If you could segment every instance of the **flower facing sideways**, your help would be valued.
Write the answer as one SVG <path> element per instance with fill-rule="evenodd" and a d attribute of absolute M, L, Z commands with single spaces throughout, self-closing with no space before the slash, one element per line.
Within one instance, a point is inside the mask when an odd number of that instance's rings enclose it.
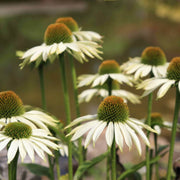
<path fill-rule="evenodd" d="M 137 79 L 145 77 L 148 75 L 156 77 L 161 77 L 165 75 L 167 67 L 169 63 L 166 62 L 166 57 L 163 51 L 158 47 L 147 47 L 142 53 L 141 57 L 138 57 L 132 58 L 127 62 L 122 65 L 122 67 L 127 73 L 128 74 L 134 74 L 134 77 L 137 81 Z"/>
<path fill-rule="evenodd" d="M 88 61 L 87 57 L 93 58 L 95 57 L 99 59 L 101 59 L 102 58 L 98 55 L 102 53 L 99 49 L 101 46 L 95 42 L 87 41 L 77 41 L 72 34 L 71 30 L 63 23 L 55 23 L 57 24 L 52 24 L 48 26 L 45 32 L 44 37 L 44 42 L 41 46 L 36 46 L 26 51 L 21 58 L 23 59 L 23 62 L 20 64 L 21 70 L 25 65 L 32 64 L 37 68 L 40 64 L 45 63 L 48 61 L 52 63 L 58 56 L 59 55 L 65 52 L 69 53 L 70 54 L 77 60 L 82 63 L 85 61 Z"/>
<path fill-rule="evenodd" d="M 58 140 L 57 138 L 50 136 L 49 135 L 46 130 L 40 129 L 33 129 L 28 125 L 21 122 L 13 122 L 8 124 L 7 124 L 0 133 L 0 151 L 6 147 L 7 145 L 8 147 L 8 155 L 7 153 L 8 159 L 8 163 L 10 163 L 14 158 L 17 152 L 19 151 L 21 158 L 22 162 L 26 156 L 27 153 L 33 162 L 34 160 L 34 152 L 36 152 L 38 156 L 44 160 L 45 160 L 45 156 L 44 152 L 52 156 L 54 156 L 49 148 L 57 150 L 58 148 L 59 150 L 59 146 L 53 142 Z"/>
<path fill-rule="evenodd" d="M 76 21 L 71 17 L 60 17 L 62 18 L 58 18 L 56 21 L 56 23 L 63 23 L 71 30 L 74 37 L 78 40 L 83 41 L 83 40 L 90 41 L 101 41 L 102 37 L 101 35 L 95 32 L 91 31 L 82 31 L 81 28 L 80 29 Z"/>
<path fill-rule="evenodd" d="M 3 91 L 5 92 L 0 92 L 0 122 L 8 124 L 8 123 L 15 122 L 20 122 L 24 123 L 28 125 L 33 129 L 40 128 L 46 130 L 48 133 L 49 131 L 47 125 L 52 126 L 56 126 L 56 124 L 58 121 L 53 118 L 49 115 L 41 111 L 37 110 L 26 110 L 25 106 L 23 104 L 21 99 L 12 91 Z"/>
<path fill-rule="evenodd" d="M 117 81 L 120 84 L 124 83 L 129 85 L 132 86 L 132 77 L 129 76 L 123 73 L 121 68 L 118 63 L 114 60 L 104 60 L 99 67 L 98 73 L 94 75 L 92 75 L 88 74 L 79 76 L 78 81 L 79 79 L 79 82 L 78 87 L 89 86 L 87 85 L 92 85 L 92 87 L 96 87 L 96 86 L 100 85 L 100 86 L 109 81 L 109 79 Z"/>
<path fill-rule="evenodd" d="M 176 57 L 172 59 L 167 69 L 166 75 L 163 77 L 155 78 L 151 78 L 144 81 L 140 84 L 138 86 L 139 89 L 144 89 L 145 91 L 142 96 L 145 96 L 149 94 L 159 87 L 160 87 L 157 94 L 157 98 L 160 98 L 164 96 L 171 87 L 176 86 L 178 87 L 179 93 L 180 91 L 180 57 Z"/>
<path fill-rule="evenodd" d="M 134 118 L 129 117 L 129 110 L 127 104 L 125 103 L 124 102 L 122 98 L 115 96 L 107 96 L 101 103 L 98 108 L 97 114 L 93 115 L 82 116 L 82 117 L 76 119 L 69 125 L 65 128 L 71 127 L 76 125 L 78 126 L 74 128 L 68 135 L 73 135 L 71 140 L 73 141 L 84 135 L 87 131 L 88 132 L 87 136 L 85 140 L 85 147 L 87 147 L 91 141 L 92 140 L 94 144 L 105 128 L 107 127 L 105 137 L 106 135 L 106 141 L 108 146 L 111 146 L 114 138 L 116 143 L 119 147 L 122 152 L 124 142 L 124 140 L 130 150 L 131 149 L 133 142 L 135 145 L 140 155 L 142 151 L 139 139 L 137 135 L 138 134 L 149 147 L 150 143 L 142 129 L 143 128 L 144 128 L 152 132 L 156 132 L 155 130 L 136 119 Z M 78 125 L 81 122 L 85 122 L 84 124 L 80 125 Z"/>

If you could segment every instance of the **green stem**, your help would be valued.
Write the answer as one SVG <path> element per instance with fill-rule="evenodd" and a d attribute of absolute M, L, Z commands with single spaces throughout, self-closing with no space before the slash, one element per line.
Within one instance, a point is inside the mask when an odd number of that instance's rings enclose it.
<path fill-rule="evenodd" d="M 180 105 L 180 93 L 177 85 L 176 90 L 176 95 L 175 108 L 174 112 L 173 125 L 171 135 L 171 141 L 170 145 L 169 158 L 168 163 L 167 176 L 167 180 L 170 180 L 171 178 L 172 167 L 173 159 L 173 154 L 175 141 L 176 135 L 177 125 L 178 121 L 178 117 Z"/>
<path fill-rule="evenodd" d="M 150 180 L 150 162 L 149 164 L 150 161 L 150 157 L 149 148 L 150 147 L 146 146 L 146 180 Z M 147 125 L 151 126 L 151 118 L 152 104 L 152 96 L 153 98 L 152 94 L 153 93 L 149 94 L 148 103 L 148 108 L 147 121 Z M 147 132 L 147 136 L 149 139 L 149 132 Z"/>
<path fill-rule="evenodd" d="M 17 165 L 19 154 L 19 152 L 17 152 L 14 158 L 11 162 L 12 163 L 8 164 L 8 179 L 11 180 L 16 180 Z"/>
<path fill-rule="evenodd" d="M 43 109 L 46 110 L 46 106 L 45 93 L 44 79 L 43 70 L 43 64 L 39 66 L 38 69 L 38 70 L 40 81 L 41 94 L 42 104 Z"/>
<path fill-rule="evenodd" d="M 55 151 L 55 160 L 56 166 L 57 176 L 57 180 L 60 180 L 61 176 L 60 178 L 61 175 L 59 161 L 59 151 Z"/>
<path fill-rule="evenodd" d="M 108 152 L 109 152 L 107 156 L 106 172 L 106 180 L 109 180 L 110 178 L 109 172 L 110 170 L 111 158 L 110 153 L 110 149 L 108 146 Z M 107 81 L 108 87 L 108 95 L 111 96 L 112 92 L 112 80 L 110 77 Z"/>
<path fill-rule="evenodd" d="M 76 116 L 77 118 L 80 117 L 80 109 L 78 99 L 78 93 L 77 84 L 77 80 L 76 71 L 74 63 L 72 56 L 70 58 L 71 69 L 72 77 L 73 84 L 74 96 L 75 102 L 76 112 Z M 83 161 L 84 161 L 83 158 L 83 151 L 82 142 L 82 138 L 79 138 L 78 142 L 78 146 L 79 162 L 79 166 L 82 165 Z"/>
<path fill-rule="evenodd" d="M 158 142 L 157 144 L 158 135 L 154 133 L 154 137 L 155 151 L 155 156 L 158 156 Z M 155 164 L 155 170 L 156 176 L 156 180 L 159 180 L 159 165 L 158 160 Z"/>
<path fill-rule="evenodd" d="M 42 103 L 42 107 L 45 111 L 46 109 L 46 104 L 45 93 L 44 78 L 43 69 L 44 67 L 42 63 L 38 68 L 39 77 L 40 81 L 41 97 Z M 52 156 L 48 155 L 48 160 L 50 172 L 50 179 L 53 180 L 54 180 L 54 169 L 53 171 L 54 167 L 53 169 L 54 166 L 52 162 L 51 161 L 51 157 Z"/>
<path fill-rule="evenodd" d="M 114 136 L 113 142 L 111 148 L 111 168 L 112 166 L 111 171 L 111 180 L 116 180 L 116 149 L 115 138 Z"/>
<path fill-rule="evenodd" d="M 66 120 L 67 125 L 70 124 L 71 120 L 70 109 L 70 103 L 69 98 L 67 85 L 66 80 L 65 66 L 64 57 L 64 53 L 62 54 L 60 54 L 59 57 L 60 68 L 62 84 L 63 89 L 64 101 L 65 106 Z M 70 180 L 74 179 L 73 178 L 73 172 L 72 155 L 72 144 L 70 140 L 71 137 L 68 137 L 68 167 L 69 173 L 68 171 L 69 179 Z M 71 129 L 72 128 L 68 128 L 67 131 L 67 133 L 70 133 Z"/>

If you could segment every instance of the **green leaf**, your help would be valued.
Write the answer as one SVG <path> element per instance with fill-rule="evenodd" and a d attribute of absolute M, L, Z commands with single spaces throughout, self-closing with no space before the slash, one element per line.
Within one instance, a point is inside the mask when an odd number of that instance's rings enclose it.
<path fill-rule="evenodd" d="M 32 163 L 23 163 L 22 165 L 26 167 L 29 171 L 36 175 L 41 176 L 48 176 L 46 177 L 50 178 L 50 174 L 49 169 L 48 167 L 42 166 L 38 164 Z"/>
<path fill-rule="evenodd" d="M 89 161 L 85 161 L 81 166 L 79 166 L 75 174 L 74 179 L 75 180 L 79 180 L 82 176 L 87 170 L 103 160 L 105 158 L 106 158 L 109 152 L 105 152 L 107 153 L 102 154 L 99 156 Z"/>
<path fill-rule="evenodd" d="M 170 146 L 168 145 L 162 145 L 164 146 L 160 146 L 158 149 L 157 154 L 159 154 L 168 147 Z"/>

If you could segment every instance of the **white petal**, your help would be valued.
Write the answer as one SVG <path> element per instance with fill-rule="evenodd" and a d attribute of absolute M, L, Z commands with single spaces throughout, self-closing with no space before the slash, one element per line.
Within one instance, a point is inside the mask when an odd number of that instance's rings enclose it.
<path fill-rule="evenodd" d="M 56 54 L 60 54 L 64 52 L 66 50 L 66 46 L 61 42 L 62 43 L 59 43 L 56 50 Z"/>
<path fill-rule="evenodd" d="M 8 164 L 13 160 L 17 152 L 18 148 L 18 146 L 19 144 L 17 139 L 14 139 L 11 143 L 9 148 L 8 151 Z"/>
<path fill-rule="evenodd" d="M 124 139 L 126 143 L 130 150 L 132 146 L 132 140 L 130 135 L 126 127 L 123 123 L 118 123 L 119 127 L 120 128 L 122 133 L 124 137 Z"/>
<path fill-rule="evenodd" d="M 79 82 L 78 87 L 81 87 L 89 85 L 93 82 L 94 79 L 96 79 L 97 75 L 83 75 L 79 77 L 78 76 L 78 80 Z"/>
<path fill-rule="evenodd" d="M 34 150 L 32 146 L 30 141 L 29 140 L 24 138 L 23 140 L 22 138 L 22 142 L 26 150 L 26 151 L 31 159 L 33 163 L 34 159 Z"/>
<path fill-rule="evenodd" d="M 158 99 L 164 96 L 169 89 L 175 82 L 174 80 L 170 80 L 164 84 L 159 90 L 157 94 L 157 97 Z"/>
<path fill-rule="evenodd" d="M 22 139 L 19 139 L 19 150 L 21 158 L 22 163 L 23 162 L 26 155 L 26 151 L 23 144 Z"/>
<path fill-rule="evenodd" d="M 107 125 L 106 136 L 105 134 L 106 138 L 106 141 L 108 146 L 111 147 L 113 141 L 114 135 L 114 126 L 112 122 L 109 122 L 108 127 Z"/>
<path fill-rule="evenodd" d="M 3 140 L 1 143 L 0 141 L 0 151 L 6 147 L 9 142 L 10 142 L 11 138 L 4 137 L 6 138 L 4 141 L 3 139 L 3 136 L 2 139 Z"/>
<path fill-rule="evenodd" d="M 118 123 L 114 123 L 115 131 L 115 139 L 116 143 L 119 147 L 122 152 L 123 146 L 123 136 L 119 127 Z"/>
<path fill-rule="evenodd" d="M 82 122 L 95 119 L 97 118 L 97 114 L 93 115 L 89 115 L 83 116 L 78 118 L 73 121 L 67 126 L 64 128 L 66 129 L 75 125 Z"/>
<path fill-rule="evenodd" d="M 178 84 L 179 91 L 180 93 L 180 80 Z"/>
<path fill-rule="evenodd" d="M 41 55 L 43 51 L 38 51 L 35 53 L 34 54 L 30 59 L 30 62 L 32 62 L 38 59 Z"/>
<path fill-rule="evenodd" d="M 95 79 L 92 85 L 92 87 L 94 87 L 98 85 L 103 85 L 106 80 L 108 79 L 109 75 L 107 74 L 103 75 L 101 75 L 96 79 Z"/>
<path fill-rule="evenodd" d="M 75 51 L 79 52 L 80 50 L 77 44 L 75 43 L 66 43 L 66 46 L 72 50 Z"/>
<path fill-rule="evenodd" d="M 93 143 L 95 144 L 99 136 L 100 136 L 107 124 L 106 122 L 101 122 L 101 124 L 99 124 L 99 125 L 94 132 L 93 137 Z"/>

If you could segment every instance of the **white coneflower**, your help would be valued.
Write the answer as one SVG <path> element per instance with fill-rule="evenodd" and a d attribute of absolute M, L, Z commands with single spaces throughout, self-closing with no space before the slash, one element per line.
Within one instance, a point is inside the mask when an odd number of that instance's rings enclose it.
<path fill-rule="evenodd" d="M 79 94 L 78 99 L 79 99 L 79 103 L 85 102 L 89 102 L 93 97 L 99 96 L 103 98 L 107 97 L 109 94 L 108 90 L 108 86 L 107 84 L 103 84 L 105 85 L 95 87 L 90 89 L 85 90 Z M 140 103 L 139 96 L 132 93 L 126 90 L 124 90 L 120 89 L 120 86 L 118 82 L 113 80 L 112 83 L 111 87 L 112 89 L 111 94 L 115 96 L 121 97 L 122 98 L 126 101 L 130 101 L 132 103 L 136 104 Z"/>
<path fill-rule="evenodd" d="M 165 75 L 167 67 L 168 67 L 169 63 L 166 62 L 166 57 L 164 53 L 161 48 L 157 47 L 147 47 L 142 53 L 141 57 L 130 58 L 130 60 L 122 65 L 122 67 L 127 73 L 128 74 L 134 74 L 134 78 L 137 79 L 142 78 L 148 75 L 152 75 L 155 77 L 161 77 Z"/>
<path fill-rule="evenodd" d="M 160 98 L 164 96 L 171 87 L 176 86 L 178 87 L 179 93 L 180 91 L 180 57 L 176 57 L 172 59 L 167 69 L 167 72 L 165 76 L 160 78 L 151 78 L 144 81 L 140 84 L 138 86 L 139 89 L 144 89 L 145 91 L 143 95 L 144 96 L 148 95 L 149 94 L 159 87 L 160 87 L 157 94 L 157 98 Z"/>
<path fill-rule="evenodd" d="M 150 146 L 150 143 L 142 129 L 143 128 L 147 129 L 152 132 L 156 132 L 150 127 L 146 125 L 138 120 L 134 118 L 129 117 L 129 110 L 127 104 L 125 103 L 124 102 L 122 98 L 114 96 L 109 96 L 103 100 L 100 105 L 99 105 L 97 114 L 93 115 L 82 116 L 82 117 L 76 119 L 69 125 L 66 128 L 76 125 L 79 125 L 75 128 L 67 135 L 73 135 L 71 140 L 73 141 L 84 135 L 87 131 L 89 131 L 86 138 L 85 143 L 85 147 L 87 147 L 91 140 L 92 140 L 94 144 L 105 128 L 107 127 L 106 132 L 106 141 L 108 146 L 111 146 L 114 138 L 116 143 L 119 147 L 122 152 L 123 146 L 123 142 L 125 141 L 130 150 L 131 148 L 133 143 L 133 141 L 136 146 L 139 153 L 141 155 L 142 151 L 139 139 L 136 133 L 140 135 L 140 136 L 146 144 L 146 145 Z M 84 124 L 80 125 L 77 124 L 81 123 L 79 122 L 85 122 Z"/>
<path fill-rule="evenodd" d="M 89 41 L 101 41 L 102 37 L 101 35 L 96 32 L 90 31 L 82 31 L 80 27 L 79 29 L 78 23 L 71 17 L 60 17 L 62 18 L 58 18 L 56 21 L 56 23 L 64 23 L 72 32 L 72 34 L 76 37 L 74 38 L 78 38 L 76 39 L 82 41 L 84 40 Z"/>
<path fill-rule="evenodd" d="M 49 155 L 54 156 L 49 148 L 57 150 L 58 148 L 59 150 L 59 146 L 53 142 L 51 141 L 57 141 L 58 139 L 49 135 L 46 130 L 40 129 L 33 129 L 28 125 L 24 123 L 20 122 L 14 122 L 6 125 L 0 133 L 0 151 L 9 145 L 8 150 L 8 155 L 7 153 L 8 159 L 8 163 L 10 163 L 14 158 L 17 152 L 19 151 L 21 158 L 22 162 L 26 156 L 27 153 L 33 162 L 34 160 L 34 152 L 36 152 L 38 156 L 45 160 L 45 156 L 44 152 L 48 153 Z"/>
<path fill-rule="evenodd" d="M 100 59 L 102 58 L 98 55 L 103 52 L 99 51 L 101 50 L 97 50 L 102 47 L 101 46 L 95 42 L 87 41 L 77 41 L 72 34 L 71 30 L 63 23 L 56 23 L 48 26 L 45 32 L 44 37 L 44 42 L 41 46 L 36 46 L 26 51 L 21 58 L 23 59 L 23 61 L 20 65 L 21 69 L 26 65 L 28 64 L 32 64 L 36 66 L 37 68 L 40 64 L 45 63 L 48 61 L 52 62 L 56 59 L 58 55 L 64 53 L 65 51 L 70 54 L 77 60 L 82 63 L 83 62 L 88 60 L 86 56 L 93 58 L 95 57 Z"/>
<path fill-rule="evenodd" d="M 103 61 L 99 67 L 98 73 L 93 75 L 87 74 L 85 75 L 81 75 L 79 78 L 79 82 L 78 87 L 84 87 L 82 86 L 92 85 L 92 87 L 99 86 L 97 85 L 102 85 L 110 79 L 115 80 L 119 83 L 121 84 L 123 83 L 127 84 L 131 86 L 133 78 L 123 73 L 118 63 L 114 60 L 105 60 L 107 61 Z"/>
<path fill-rule="evenodd" d="M 7 124 L 13 122 L 21 122 L 27 124 L 33 129 L 40 128 L 46 130 L 48 133 L 49 131 L 47 125 L 52 126 L 56 126 L 58 121 L 53 118 L 49 115 L 41 111 L 35 109 L 33 110 L 26 110 L 26 109 L 23 104 L 21 99 L 12 91 L 3 91 L 5 92 L 0 92 L 0 122 L 6 123 Z"/>

